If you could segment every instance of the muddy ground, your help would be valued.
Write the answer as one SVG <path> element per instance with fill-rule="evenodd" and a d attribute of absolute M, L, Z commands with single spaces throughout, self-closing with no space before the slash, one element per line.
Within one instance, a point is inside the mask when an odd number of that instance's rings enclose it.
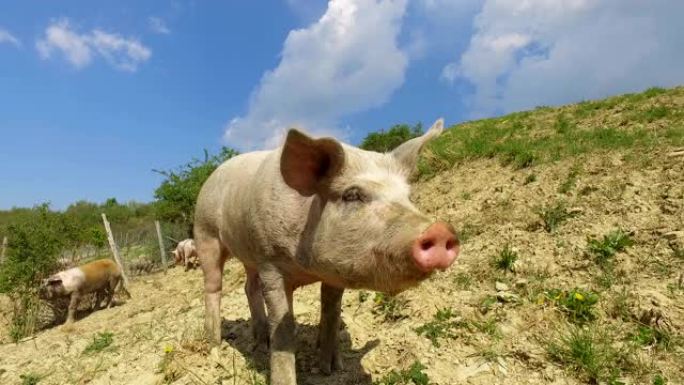
<path fill-rule="evenodd" d="M 598 293 L 597 319 L 585 327 L 609 330 L 616 339 L 627 341 L 638 320 L 665 328 L 675 337 L 684 332 L 684 289 L 681 282 L 684 262 L 675 251 L 684 246 L 684 155 L 669 147 L 644 154 L 607 154 L 567 160 L 520 170 L 503 167 L 495 160 L 481 160 L 458 166 L 416 186 L 413 198 L 424 211 L 452 222 L 463 232 L 462 254 L 453 269 L 436 275 L 419 287 L 400 295 L 396 321 L 377 309 L 374 294 L 347 290 L 343 303 L 342 353 L 345 369 L 328 377 L 317 372 L 314 345 L 319 306 L 317 284 L 298 290 L 295 294 L 298 346 L 297 361 L 299 384 L 372 384 L 394 369 L 405 369 L 418 359 L 425 367 L 431 383 L 443 385 L 458 384 L 580 384 L 589 380 L 578 369 L 553 359 L 547 351 L 548 341 L 571 327 L 566 315 L 542 296 L 546 290 L 581 287 Z M 222 309 L 224 343 L 211 351 L 201 339 L 203 316 L 201 271 L 184 272 L 181 268 L 134 278 L 131 285 L 132 300 L 119 299 L 116 307 L 88 314 L 71 326 L 56 326 L 18 344 L 9 343 L 4 329 L 0 353 L 0 383 L 21 384 L 20 376 L 32 373 L 41 377 L 40 384 L 266 384 L 267 362 L 265 354 L 252 352 L 248 306 L 243 292 L 244 272 L 236 262 L 230 261 L 225 272 Z M 619 378 L 625 384 L 650 384 L 658 373 L 670 384 L 684 384 L 684 346 L 677 342 L 665 350 L 652 346 L 639 347 L 635 354 L 641 366 Z M 600 237 L 618 227 L 630 233 L 635 244 L 615 256 L 615 278 L 609 288 L 599 282 L 603 273 L 586 253 L 587 236 Z M 492 327 L 457 329 L 451 337 L 439 338 L 439 348 L 414 330 L 432 320 L 438 308 L 451 307 L 461 320 Z M 564 201 L 572 216 L 551 232 L 544 230 L 537 208 Z M 492 259 L 508 244 L 519 256 L 511 272 L 503 272 L 492 265 Z M 84 350 L 98 332 L 112 332 L 113 344 L 101 351 L 85 355 Z"/>

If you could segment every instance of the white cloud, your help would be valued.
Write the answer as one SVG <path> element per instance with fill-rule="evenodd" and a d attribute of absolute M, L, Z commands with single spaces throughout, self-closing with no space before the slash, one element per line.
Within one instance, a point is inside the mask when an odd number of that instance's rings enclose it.
<path fill-rule="evenodd" d="M 170 34 L 171 32 L 164 20 L 160 18 L 156 17 L 149 17 L 148 20 L 148 24 L 150 29 L 154 32 L 158 34 Z"/>
<path fill-rule="evenodd" d="M 459 60 L 448 64 L 443 70 L 442 76 L 449 81 L 465 80 L 476 88 L 472 100 L 473 114 L 478 116 L 524 109 L 540 105 L 560 104 L 583 99 L 603 97 L 611 94 L 633 91 L 656 85 L 666 86 L 684 83 L 684 31 L 680 27 L 680 15 L 684 14 L 684 2 L 627 0 L 572 0 L 564 1 L 542 0 L 487 0 L 474 23 L 475 31 L 468 48 L 460 56 Z"/>
<path fill-rule="evenodd" d="M 21 42 L 13 35 L 8 31 L 2 28 L 0 28 L 0 44 L 6 43 L 16 46 L 14 47 L 19 47 L 21 46 Z"/>
<path fill-rule="evenodd" d="M 110 33 L 97 29 L 90 32 L 81 34 L 74 30 L 67 19 L 61 19 L 55 21 L 46 28 L 44 37 L 36 41 L 36 48 L 43 59 L 51 59 L 55 52 L 61 52 L 69 63 L 78 69 L 88 66 L 92 61 L 94 56 L 98 55 L 102 57 L 116 69 L 132 72 L 136 71 L 139 65 L 151 58 L 151 51 L 136 39 L 123 37 L 115 33 Z"/>
<path fill-rule="evenodd" d="M 225 140 L 240 149 L 250 149 L 278 144 L 285 129 L 292 126 L 298 126 L 316 134 L 343 134 L 336 128 L 342 116 L 376 107 L 386 102 L 392 93 L 403 83 L 408 61 L 407 55 L 398 48 L 397 39 L 406 7 L 406 0 L 332 0 L 323 16 L 307 28 L 291 31 L 285 41 L 279 66 L 265 73 L 251 96 L 247 115 L 233 119 L 226 125 Z"/>

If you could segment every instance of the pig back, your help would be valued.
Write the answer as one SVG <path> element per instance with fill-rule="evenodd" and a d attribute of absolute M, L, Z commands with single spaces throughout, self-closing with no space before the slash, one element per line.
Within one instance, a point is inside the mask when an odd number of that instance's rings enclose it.
<path fill-rule="evenodd" d="M 78 290 L 82 293 L 88 293 L 99 290 L 109 285 L 112 280 L 117 280 L 121 278 L 121 271 L 118 265 L 113 261 L 109 259 L 102 259 L 100 260 L 94 261 L 81 266 L 78 268 L 83 272 L 84 278 L 83 286 Z"/>

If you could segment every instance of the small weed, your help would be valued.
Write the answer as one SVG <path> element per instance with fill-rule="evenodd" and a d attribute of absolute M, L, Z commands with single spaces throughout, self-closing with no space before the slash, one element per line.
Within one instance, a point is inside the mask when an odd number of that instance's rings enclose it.
<path fill-rule="evenodd" d="M 663 106 L 658 106 L 656 107 L 652 107 L 647 110 L 637 114 L 637 120 L 644 122 L 648 122 L 648 123 L 664 118 L 668 116 L 670 112 L 670 108 Z"/>
<path fill-rule="evenodd" d="M 496 339 L 502 338 L 501 332 L 499 328 L 497 323 L 497 319 L 493 317 L 489 317 L 491 318 L 472 321 L 469 322 L 469 325 L 476 330 L 480 332 L 488 335 Z"/>
<path fill-rule="evenodd" d="M 511 249 L 509 245 L 505 245 L 498 255 L 494 257 L 494 266 L 501 270 L 507 271 L 514 272 L 515 267 L 515 263 L 518 259 L 518 253 Z"/>
<path fill-rule="evenodd" d="M 462 244 L 466 242 L 473 237 L 478 235 L 482 233 L 481 228 L 469 222 L 463 224 L 459 233 L 459 239 Z"/>
<path fill-rule="evenodd" d="M 465 191 L 461 193 L 461 198 L 465 201 L 470 200 L 472 196 L 470 192 L 466 191 Z"/>
<path fill-rule="evenodd" d="M 665 385 L 669 382 L 668 381 L 666 378 L 659 374 L 656 374 L 653 379 L 652 384 L 655 385 Z"/>
<path fill-rule="evenodd" d="M 496 296 L 488 295 L 487 294 L 480 302 L 480 304 L 479 309 L 482 314 L 485 314 L 489 312 L 494 306 L 494 305 L 498 304 L 498 300 Z"/>
<path fill-rule="evenodd" d="M 674 259 L 680 260 L 680 261 L 684 262 L 684 248 L 675 248 L 672 255 Z"/>
<path fill-rule="evenodd" d="M 596 318 L 594 307 L 598 301 L 598 295 L 590 291 L 586 291 L 581 289 L 575 289 L 568 291 L 557 289 L 553 289 L 546 292 L 546 297 L 563 311 L 572 322 L 581 324 L 592 321 Z"/>
<path fill-rule="evenodd" d="M 425 366 L 416 360 L 409 369 L 399 371 L 399 372 L 393 370 L 378 381 L 373 381 L 373 385 L 430 385 L 428 374 L 424 373 Z"/>
<path fill-rule="evenodd" d="M 547 350 L 552 359 L 566 366 L 574 372 L 578 374 L 581 379 L 591 383 L 599 383 L 618 384 L 617 380 L 621 375 L 626 360 L 625 353 L 618 350 L 611 345 L 611 338 L 604 332 L 593 329 L 574 327 L 568 332 L 553 340 L 548 343 Z"/>
<path fill-rule="evenodd" d="M 463 272 L 459 272 L 454 278 L 454 282 L 457 288 L 461 290 L 468 290 L 472 284 L 472 277 L 470 274 Z"/>
<path fill-rule="evenodd" d="M 638 345 L 645 347 L 655 347 L 662 350 L 671 350 L 677 342 L 677 338 L 664 328 L 657 326 L 638 325 L 636 331 L 630 335 L 630 340 Z"/>
<path fill-rule="evenodd" d="M 29 372 L 29 373 L 22 374 L 18 377 L 21 379 L 21 385 L 35 385 L 39 383 L 43 378 L 44 377 L 40 375 L 33 372 Z"/>
<path fill-rule="evenodd" d="M 527 185 L 536 181 L 537 179 L 537 178 L 536 174 L 532 173 L 527 175 L 523 183 L 523 185 Z"/>
<path fill-rule="evenodd" d="M 369 293 L 367 291 L 361 290 L 358 293 L 358 299 L 360 303 L 361 303 L 365 302 L 368 298 L 369 297 Z"/>
<path fill-rule="evenodd" d="M 175 359 L 177 352 L 172 345 L 168 345 L 164 347 L 164 354 L 157 368 L 157 372 L 163 374 L 165 383 L 170 383 L 174 382 L 182 376 L 182 369 L 175 363 Z"/>
<path fill-rule="evenodd" d="M 579 168 L 575 165 L 570 171 L 565 181 L 558 187 L 558 192 L 562 194 L 566 194 L 570 192 L 575 186 L 577 181 L 577 177 L 579 173 Z"/>
<path fill-rule="evenodd" d="M 604 236 L 601 240 L 593 238 L 587 238 L 587 251 L 595 257 L 596 262 L 600 265 L 604 265 L 609 262 L 616 253 L 622 251 L 626 248 L 633 245 L 634 243 L 629 234 L 624 232 L 620 229 L 617 229 Z"/>
<path fill-rule="evenodd" d="M 90 344 L 84 349 L 83 354 L 91 354 L 100 352 L 104 350 L 110 346 L 113 342 L 113 333 L 107 331 L 96 334 L 98 335 L 94 337 Z"/>
<path fill-rule="evenodd" d="M 563 201 L 557 201 L 554 205 L 545 207 L 540 207 L 536 209 L 537 213 L 540 217 L 543 223 L 545 230 L 550 233 L 554 231 L 564 222 L 574 215 L 567 210 L 566 205 Z"/>
<path fill-rule="evenodd" d="M 453 329 L 464 326 L 464 323 L 458 319 L 458 315 L 450 308 L 442 308 L 444 309 L 439 309 L 433 317 L 433 320 L 415 329 L 415 330 L 418 335 L 422 335 L 429 339 L 435 347 L 440 347 L 439 339 L 452 338 L 456 337 L 452 332 Z"/>
<path fill-rule="evenodd" d="M 397 321 L 407 317 L 404 311 L 407 306 L 407 301 L 398 297 L 378 292 L 374 297 L 373 314 L 382 315 L 385 321 Z"/>

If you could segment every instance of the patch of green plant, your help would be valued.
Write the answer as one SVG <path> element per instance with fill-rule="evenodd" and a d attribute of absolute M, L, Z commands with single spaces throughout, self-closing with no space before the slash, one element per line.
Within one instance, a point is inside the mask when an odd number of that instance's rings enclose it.
<path fill-rule="evenodd" d="M 495 267 L 501 270 L 505 271 L 514 272 L 515 268 L 515 264 L 519 257 L 517 252 L 515 251 L 507 244 L 493 259 L 493 263 Z"/>
<path fill-rule="evenodd" d="M 454 282 L 457 288 L 461 290 L 468 290 L 472 284 L 472 275 L 465 272 L 458 272 L 454 278 Z"/>
<path fill-rule="evenodd" d="M 94 336 L 90 344 L 87 345 L 82 354 L 92 354 L 101 352 L 110 346 L 113 342 L 113 338 L 114 334 L 110 332 L 106 331 L 105 332 L 101 332 Z"/>
<path fill-rule="evenodd" d="M 566 194 L 570 192 L 575 186 L 577 181 L 577 177 L 579 174 L 579 167 L 575 166 L 571 168 L 571 169 L 567 177 L 563 183 L 562 182 L 557 191 L 562 194 Z"/>
<path fill-rule="evenodd" d="M 440 347 L 439 339 L 454 338 L 456 337 L 452 332 L 452 330 L 464 326 L 463 321 L 458 320 L 458 316 L 452 309 L 447 307 L 448 308 L 438 309 L 438 310 L 433 317 L 433 320 L 415 329 L 416 333 L 429 339 L 435 347 Z"/>
<path fill-rule="evenodd" d="M 649 123 L 667 117 L 671 111 L 668 107 L 664 106 L 655 106 L 657 107 L 652 107 L 644 111 L 637 113 L 636 119 L 640 121 Z"/>
<path fill-rule="evenodd" d="M 358 298 L 359 302 L 363 303 L 364 302 L 368 299 L 369 295 L 369 294 L 367 291 L 361 290 L 358 293 Z"/>
<path fill-rule="evenodd" d="M 674 259 L 681 260 L 679 261 L 684 261 L 684 248 L 675 248 L 672 255 Z"/>
<path fill-rule="evenodd" d="M 550 233 L 554 231 L 564 222 L 573 217 L 573 214 L 568 211 L 565 202 L 561 201 L 557 201 L 555 204 L 547 206 L 542 206 L 537 208 L 536 211 L 542 221 L 544 230 Z"/>
<path fill-rule="evenodd" d="M 497 319 L 494 317 L 490 317 L 485 319 L 471 320 L 468 324 L 471 328 L 485 334 L 497 339 L 501 338 L 501 332 L 499 328 Z"/>
<path fill-rule="evenodd" d="M 480 302 L 479 309 L 481 313 L 485 314 L 487 313 L 499 302 L 496 296 L 490 295 L 486 295 Z"/>
<path fill-rule="evenodd" d="M 674 335 L 664 327 L 645 325 L 639 324 L 641 325 L 637 325 L 637 330 L 629 335 L 630 340 L 640 346 L 647 347 L 655 347 L 662 350 L 671 350 L 678 342 L 678 337 Z"/>
<path fill-rule="evenodd" d="M 531 173 L 529 174 L 528 174 L 523 182 L 523 185 L 527 185 L 536 181 L 537 180 L 537 176 L 535 173 Z"/>
<path fill-rule="evenodd" d="M 427 368 L 416 360 L 409 369 L 398 371 L 393 370 L 384 376 L 379 380 L 373 381 L 373 385 L 430 385 L 429 378 L 427 374 L 423 371 Z"/>
<path fill-rule="evenodd" d="M 605 235 L 600 239 L 591 237 L 587 239 L 587 249 L 588 253 L 594 256 L 596 261 L 599 265 L 603 265 L 611 260 L 615 254 L 622 251 L 628 247 L 633 245 L 634 243 L 629 234 L 620 229 L 616 229 Z"/>
<path fill-rule="evenodd" d="M 588 153 L 629 149 L 646 149 L 658 146 L 681 146 L 684 142 L 684 135 L 679 114 L 670 113 L 659 119 L 672 123 L 655 128 L 646 127 L 637 118 L 630 118 L 628 113 L 622 111 L 626 116 L 625 123 L 614 127 L 598 127 L 594 124 L 584 124 L 583 120 L 597 113 L 611 109 L 626 101 L 644 100 L 653 96 L 643 96 L 648 92 L 628 97 L 615 97 L 604 100 L 579 103 L 570 109 L 520 112 L 501 117 L 464 123 L 446 131 L 439 137 L 429 144 L 426 153 L 419 163 L 420 176 L 427 178 L 458 163 L 472 159 L 497 158 L 505 165 L 510 164 L 519 169 L 549 161 L 553 161 Z M 549 118 L 556 119 L 553 132 L 546 135 L 533 135 L 535 128 L 545 126 Z M 679 87 L 674 89 L 664 90 L 666 94 L 681 95 L 683 90 Z M 652 110 L 649 116 L 659 117 L 664 113 L 659 110 Z M 629 110 L 638 110 L 644 107 L 639 104 L 633 104 Z"/>
<path fill-rule="evenodd" d="M 373 301 L 374 301 L 372 312 L 374 314 L 383 316 L 384 320 L 392 322 L 403 319 L 407 317 L 405 313 L 408 304 L 406 300 L 395 296 L 391 296 L 380 292 L 377 292 L 374 297 Z"/>
<path fill-rule="evenodd" d="M 21 373 L 19 377 L 22 385 L 37 385 L 43 378 L 44 377 L 40 375 L 33 372 L 29 372 L 29 373 L 22 374 Z"/>
<path fill-rule="evenodd" d="M 554 125 L 554 128 L 558 134 L 566 134 L 571 130 L 575 129 L 575 125 L 574 123 L 570 121 L 566 115 L 561 113 L 562 114 L 559 114 L 556 121 Z"/>
<path fill-rule="evenodd" d="M 566 314 L 570 321 L 580 324 L 592 321 L 596 319 L 595 306 L 598 302 L 598 294 L 587 290 L 579 289 L 568 290 L 554 289 L 546 291 L 546 297 L 562 311 Z"/>
<path fill-rule="evenodd" d="M 175 363 L 175 359 L 177 352 L 172 345 L 168 345 L 164 347 L 164 354 L 161 360 L 158 365 L 157 372 L 163 374 L 164 380 L 167 383 L 171 383 L 175 381 L 181 377 L 182 373 L 179 367 Z"/>
<path fill-rule="evenodd" d="M 466 242 L 473 237 L 478 235 L 482 233 L 482 229 L 478 226 L 469 222 L 465 222 L 461 228 L 459 234 L 459 239 L 462 244 Z"/>
<path fill-rule="evenodd" d="M 667 385 L 668 381 L 667 379 L 660 374 L 656 374 L 653 379 L 652 384 L 655 385 Z"/>
<path fill-rule="evenodd" d="M 619 384 L 618 380 L 622 377 L 625 368 L 629 368 L 631 360 L 627 352 L 612 346 L 612 338 L 604 331 L 594 328 L 571 327 L 568 331 L 564 331 L 560 336 L 548 342 L 547 351 L 553 360 L 563 365 L 582 380 L 594 384 L 602 383 L 613 384 Z"/>

